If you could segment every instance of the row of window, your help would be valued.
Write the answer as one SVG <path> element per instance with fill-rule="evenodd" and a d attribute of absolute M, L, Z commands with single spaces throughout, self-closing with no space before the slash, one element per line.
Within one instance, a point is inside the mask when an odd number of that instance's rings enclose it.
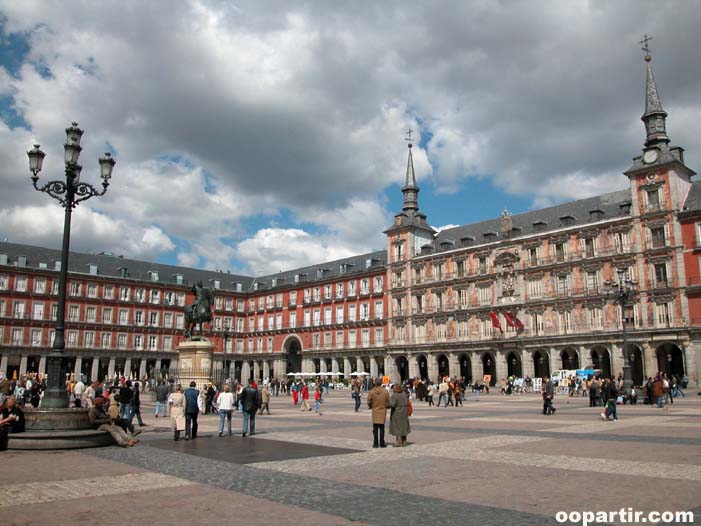
<path fill-rule="evenodd" d="M 169 336 L 129 334 L 116 334 L 109 332 L 103 332 L 98 335 L 93 331 L 85 331 L 67 330 L 65 334 L 66 344 L 68 348 L 138 350 L 161 351 L 173 351 L 173 337 Z M 48 347 L 53 344 L 55 333 L 54 329 L 29 329 L 28 340 L 25 341 L 25 331 L 22 327 L 11 328 L 9 336 L 9 344 L 17 346 Z M 5 342 L 3 330 L 0 326 L 0 342 Z"/>
<path fill-rule="evenodd" d="M 529 313 L 521 315 L 525 336 L 564 335 L 609 329 L 614 330 L 621 327 L 620 312 L 617 307 L 615 319 L 607 321 L 603 308 L 599 307 L 584 308 L 583 322 L 574 323 L 572 311 L 565 311 L 547 316 L 543 313 Z M 417 343 L 437 342 L 454 340 L 489 339 L 502 333 L 491 318 L 483 319 L 472 317 L 470 321 L 458 321 L 451 325 L 444 322 L 432 324 L 433 333 L 429 332 L 427 324 L 413 327 L 413 333 L 404 326 L 395 327 L 393 343 L 402 343 L 411 341 Z M 673 327 L 675 322 L 673 302 L 654 303 L 653 321 L 652 325 L 656 328 Z M 627 325 L 632 328 L 641 328 L 639 305 L 626 307 L 625 317 Z M 510 326 L 503 315 L 497 314 L 497 319 L 502 330 L 506 336 L 514 336 L 519 332 L 515 326 Z"/>

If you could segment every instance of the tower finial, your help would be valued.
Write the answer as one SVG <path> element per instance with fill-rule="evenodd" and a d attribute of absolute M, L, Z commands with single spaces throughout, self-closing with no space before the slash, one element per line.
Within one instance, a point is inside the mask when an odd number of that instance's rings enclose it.
<path fill-rule="evenodd" d="M 645 147 L 658 146 L 660 142 L 666 144 L 670 142 L 666 132 L 666 121 L 667 113 L 663 110 L 652 69 L 649 42 L 654 38 L 645 34 L 644 38 L 639 42 L 645 46 L 641 49 L 646 53 L 645 60 L 647 66 L 645 114 L 641 117 L 645 125 L 646 129 L 646 136 Z"/>
<path fill-rule="evenodd" d="M 408 211 L 417 212 L 419 208 L 418 205 L 418 195 L 419 189 L 416 183 L 412 152 L 412 136 L 413 130 L 409 127 L 406 133 L 405 140 L 409 142 L 408 146 L 409 150 L 408 156 L 406 173 L 404 186 L 401 188 L 404 195 L 403 211 Z"/>
<path fill-rule="evenodd" d="M 646 53 L 644 59 L 647 63 L 651 61 L 650 51 L 651 51 L 648 44 L 654 37 L 644 34 L 644 38 L 639 43 L 643 45 L 642 50 Z"/>

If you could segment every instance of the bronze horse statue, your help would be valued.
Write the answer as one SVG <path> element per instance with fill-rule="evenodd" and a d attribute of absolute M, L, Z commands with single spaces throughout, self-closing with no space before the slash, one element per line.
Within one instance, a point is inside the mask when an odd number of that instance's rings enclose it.
<path fill-rule="evenodd" d="M 196 282 L 198 283 L 191 288 L 196 297 L 194 302 L 184 307 L 185 315 L 185 333 L 187 337 L 192 339 L 193 335 L 193 330 L 196 325 L 199 326 L 199 332 L 202 333 L 202 325 L 205 321 L 211 325 L 212 315 L 212 306 L 214 302 L 214 294 L 212 290 L 203 287 L 201 282 Z"/>

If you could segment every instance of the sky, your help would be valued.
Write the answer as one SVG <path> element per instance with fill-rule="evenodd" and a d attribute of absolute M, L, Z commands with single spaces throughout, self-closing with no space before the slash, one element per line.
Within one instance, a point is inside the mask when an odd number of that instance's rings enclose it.
<path fill-rule="evenodd" d="M 36 143 L 47 153 L 40 182 L 62 177 L 65 128 L 74 120 L 84 129 L 81 181 L 98 183 L 98 158 L 108 150 L 117 161 L 107 195 L 81 203 L 73 214 L 72 249 L 87 252 L 109 252 L 135 258 L 254 275 L 266 274 L 386 248 L 385 230 L 399 209 L 407 156 L 405 131 L 414 129 L 413 157 L 420 191 L 418 203 L 436 228 L 497 217 L 504 208 L 514 213 L 625 188 L 629 182 L 622 174 L 642 149 L 645 70 L 640 39 L 650 33 L 654 70 L 672 143 L 686 148 L 686 163 L 697 172 L 701 166 L 701 32 L 701 10 L 694 1 L 415 1 L 301 2 L 285 0 L 217 1 L 71 1 L 0 0 L 0 240 L 60 248 L 63 211 L 55 200 L 31 188 L 26 153 Z"/>

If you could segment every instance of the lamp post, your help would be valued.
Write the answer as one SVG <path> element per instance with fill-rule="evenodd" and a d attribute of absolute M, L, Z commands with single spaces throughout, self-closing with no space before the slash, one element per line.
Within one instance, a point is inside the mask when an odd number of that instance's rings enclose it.
<path fill-rule="evenodd" d="M 47 388 L 42 401 L 42 408 L 65 408 L 69 404 L 62 384 L 61 363 L 65 350 L 65 307 L 72 210 L 81 202 L 106 193 L 115 163 L 109 152 L 98 160 L 102 182 L 102 190 L 97 189 L 91 185 L 80 181 L 82 167 L 78 162 L 81 150 L 80 142 L 83 132 L 75 121 L 66 131 L 66 142 L 64 146 L 65 160 L 65 181 L 59 180 L 50 181 L 42 186 L 39 185 L 39 176 L 45 155 L 38 144 L 33 149 L 27 152 L 32 183 L 35 189 L 49 195 L 60 203 L 65 212 L 58 296 L 57 320 L 55 327 L 55 334 L 51 352 L 47 359 Z"/>
<path fill-rule="evenodd" d="M 633 385 L 632 374 L 629 357 L 627 351 L 627 333 L 625 313 L 625 307 L 630 301 L 634 301 L 637 293 L 637 282 L 627 277 L 624 269 L 617 269 L 618 281 L 614 282 L 607 280 L 604 283 L 604 289 L 611 302 L 620 306 L 621 312 L 622 327 L 623 349 L 624 364 L 623 368 L 624 386 L 627 389 Z"/>

